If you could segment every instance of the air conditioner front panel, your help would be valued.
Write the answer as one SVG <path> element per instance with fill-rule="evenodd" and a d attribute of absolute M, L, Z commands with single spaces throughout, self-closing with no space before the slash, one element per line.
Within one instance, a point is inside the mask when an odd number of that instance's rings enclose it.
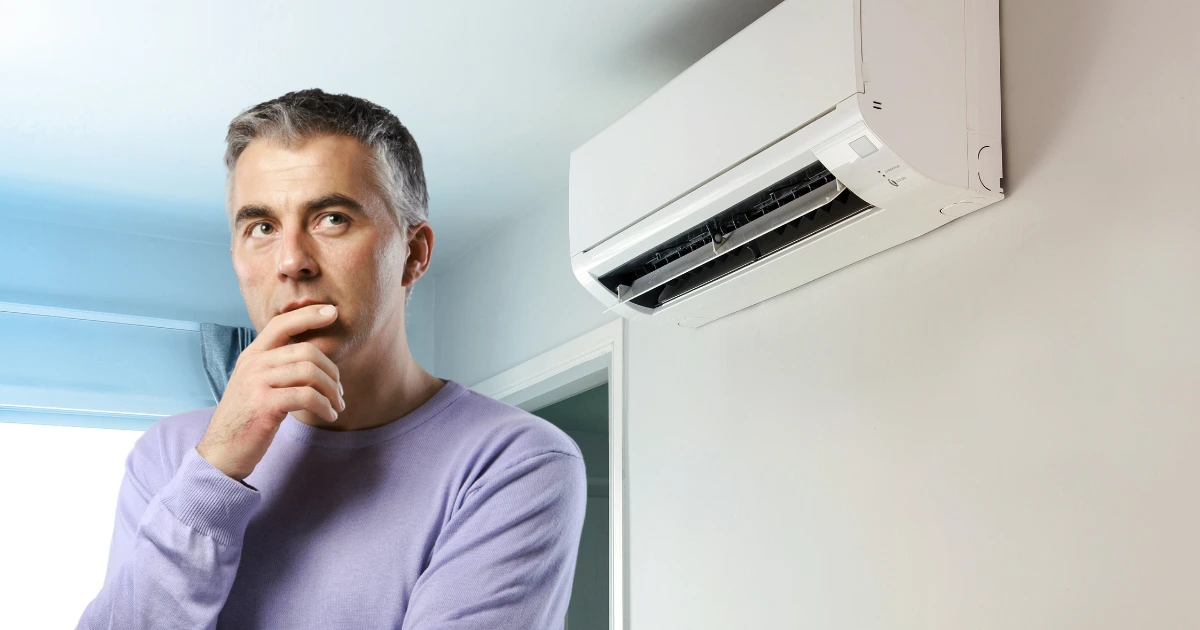
<path fill-rule="evenodd" d="M 940 209 L 973 198 L 967 191 L 925 178 L 900 159 L 863 121 L 858 98 L 849 98 L 830 113 L 718 177 L 714 181 L 615 236 L 593 250 L 571 257 L 577 278 L 611 310 L 629 318 L 649 317 L 657 323 L 684 322 L 699 325 L 769 298 L 928 231 L 954 218 Z M 708 239 L 691 237 L 696 228 L 722 222 L 720 218 L 754 203 L 781 185 L 788 186 L 798 174 L 815 182 L 808 195 L 824 210 L 807 225 L 794 224 L 765 241 L 752 258 L 730 256 L 718 261 L 715 256 L 703 256 L 705 267 L 693 273 L 687 259 L 698 256 L 695 241 L 711 248 Z M 847 187 L 838 204 L 829 202 L 827 186 Z M 725 286 L 737 278 L 740 290 Z M 755 225 L 741 220 L 747 230 Z M 668 275 L 660 280 L 659 268 Z"/>
<path fill-rule="evenodd" d="M 785 2 L 717 48 L 570 155 L 570 250 L 572 255 L 583 252 L 722 173 L 818 117 L 856 92 L 858 85 L 856 54 L 855 1 L 812 0 Z"/>

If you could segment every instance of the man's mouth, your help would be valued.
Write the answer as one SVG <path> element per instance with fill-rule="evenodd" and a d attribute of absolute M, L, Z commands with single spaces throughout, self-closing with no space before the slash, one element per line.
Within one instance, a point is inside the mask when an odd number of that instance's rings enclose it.
<path fill-rule="evenodd" d="M 314 299 L 304 299 L 302 300 L 294 301 L 287 304 L 278 314 L 286 313 L 313 304 L 332 304 L 332 302 Z"/>

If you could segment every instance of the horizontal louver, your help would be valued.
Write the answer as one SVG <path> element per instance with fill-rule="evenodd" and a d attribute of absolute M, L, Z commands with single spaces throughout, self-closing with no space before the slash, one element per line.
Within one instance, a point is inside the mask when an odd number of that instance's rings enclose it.
<path fill-rule="evenodd" d="M 797 242 L 810 237 L 872 206 L 837 183 L 833 175 L 818 162 L 797 171 L 706 221 L 671 239 L 653 250 L 597 279 L 619 298 L 643 307 L 655 308 Z"/>

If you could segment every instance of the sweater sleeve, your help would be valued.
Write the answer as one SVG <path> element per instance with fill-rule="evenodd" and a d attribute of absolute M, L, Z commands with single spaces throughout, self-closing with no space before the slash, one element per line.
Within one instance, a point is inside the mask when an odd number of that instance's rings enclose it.
<path fill-rule="evenodd" d="M 117 512 L 106 578 L 101 591 L 85 610 L 77 629 L 213 628 L 234 581 L 241 554 L 243 534 L 261 499 L 260 493 L 217 470 L 193 448 L 187 451 L 171 479 L 153 496 L 148 490 L 153 464 L 136 447 L 126 461 L 126 471 L 118 496 Z"/>
<path fill-rule="evenodd" d="M 562 628 L 569 600 L 587 500 L 586 475 L 582 458 L 557 451 L 529 457 L 509 466 L 471 491 L 435 542 L 428 565 L 415 584 L 403 623 L 403 630 L 542 630 Z"/>

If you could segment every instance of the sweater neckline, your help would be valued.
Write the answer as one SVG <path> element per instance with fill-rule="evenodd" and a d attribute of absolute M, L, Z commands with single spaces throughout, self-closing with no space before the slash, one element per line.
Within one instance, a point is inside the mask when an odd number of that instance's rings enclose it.
<path fill-rule="evenodd" d="M 293 440 L 333 448 L 359 448 L 376 444 L 396 437 L 413 429 L 436 416 L 469 390 L 458 382 L 441 378 L 444 384 L 433 396 L 420 406 L 407 414 L 386 424 L 368 429 L 348 431 L 338 431 L 312 426 L 298 420 L 289 412 L 280 426 L 278 433 Z"/>

